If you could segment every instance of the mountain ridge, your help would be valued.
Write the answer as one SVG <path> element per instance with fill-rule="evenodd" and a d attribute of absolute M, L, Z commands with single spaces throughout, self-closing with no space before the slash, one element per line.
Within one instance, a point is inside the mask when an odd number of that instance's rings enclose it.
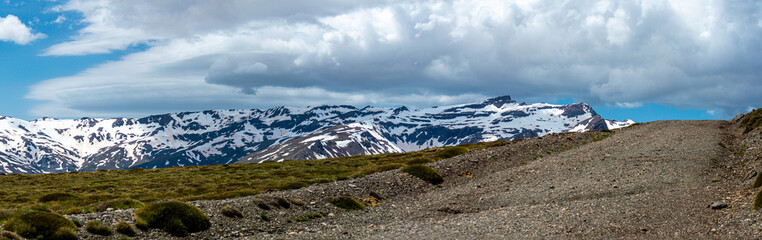
<path fill-rule="evenodd" d="M 162 114 L 136 118 L 87 118 L 59 120 L 51 118 L 43 118 L 32 121 L 0 116 L 0 171 L 7 173 L 37 173 L 98 170 L 105 169 L 148 168 L 233 163 L 250 154 L 333 127 L 361 122 L 377 124 L 377 128 L 384 129 L 383 137 L 404 152 L 423 148 L 472 142 L 539 136 L 553 132 L 580 131 L 630 125 L 632 121 L 622 122 L 604 120 L 585 103 L 563 105 L 518 103 L 506 95 L 474 103 L 411 110 L 407 107 L 387 108 L 365 107 L 361 109 L 347 105 L 326 105 L 300 108 L 278 107 L 265 110 L 213 110 Z M 581 124 L 591 118 L 600 119 Z M 386 150 L 393 149 L 388 143 Z M 536 116 L 530 120 L 527 116 Z"/>

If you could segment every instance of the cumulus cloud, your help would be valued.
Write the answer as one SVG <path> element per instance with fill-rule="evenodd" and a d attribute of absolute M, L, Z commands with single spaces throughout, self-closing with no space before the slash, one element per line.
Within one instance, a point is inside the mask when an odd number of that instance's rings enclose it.
<path fill-rule="evenodd" d="M 58 11 L 75 11 L 83 14 L 86 26 L 70 41 L 54 45 L 44 52 L 48 55 L 78 55 L 110 52 L 138 44 L 147 44 L 147 50 L 128 55 L 119 61 L 103 64 L 73 76 L 47 80 L 32 87 L 28 97 L 46 102 L 34 113 L 39 114 L 55 109 L 96 114 L 149 111 L 162 104 L 140 104 L 150 102 L 163 103 L 167 111 L 195 108 L 224 108 L 240 106 L 306 105 L 302 103 L 401 104 L 420 105 L 453 103 L 457 100 L 470 101 L 480 97 L 510 94 L 516 98 L 535 99 L 571 98 L 595 104 L 608 104 L 621 107 L 636 107 L 647 101 L 681 108 L 720 109 L 727 113 L 742 111 L 761 102 L 762 60 L 756 56 L 762 49 L 761 5 L 753 2 L 645 0 L 641 1 L 586 0 L 561 3 L 548 0 L 526 1 L 470 1 L 460 0 L 400 1 L 302 1 L 288 4 L 269 1 L 95 1 L 73 0 L 59 7 Z M 304 99 L 311 99 L 309 93 L 326 96 L 323 101 L 272 97 L 302 91 Z M 110 108 L 115 102 L 130 106 Z M 88 96 L 81 101 L 75 96 Z"/>
<path fill-rule="evenodd" d="M 26 45 L 33 41 L 38 39 L 45 38 L 47 35 L 40 33 L 34 33 L 33 30 L 20 21 L 19 17 L 12 15 L 8 15 L 5 17 L 0 17 L 0 41 L 4 41 L 11 42 L 22 45 Z"/>

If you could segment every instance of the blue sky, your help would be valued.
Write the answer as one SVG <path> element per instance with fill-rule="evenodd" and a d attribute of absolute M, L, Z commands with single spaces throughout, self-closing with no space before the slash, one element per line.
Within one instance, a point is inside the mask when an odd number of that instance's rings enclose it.
<path fill-rule="evenodd" d="M 762 4 L 756 1 L 700 1 L 660 0 L 628 1 L 585 0 L 562 3 L 548 0 L 522 1 L 394 1 L 295 0 L 290 2 L 185 0 L 152 1 L 146 0 L 123 1 L 48 0 L 0 1 L 0 114 L 29 120 L 45 116 L 63 118 L 135 116 L 169 112 L 211 109 L 238 109 L 337 104 L 423 107 L 471 102 L 507 94 L 520 101 L 561 103 L 588 102 L 606 119 L 649 121 L 665 119 L 726 119 L 759 106 L 762 101 L 762 57 Z"/>

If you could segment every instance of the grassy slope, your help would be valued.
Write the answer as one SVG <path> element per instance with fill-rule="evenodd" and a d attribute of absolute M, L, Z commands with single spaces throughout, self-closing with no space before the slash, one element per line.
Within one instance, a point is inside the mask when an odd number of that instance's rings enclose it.
<path fill-rule="evenodd" d="M 23 175 L 17 174 L 0 176 L 0 224 L 10 216 L 33 209 L 38 210 L 48 209 L 64 214 L 78 208 L 84 212 L 93 211 L 98 204 L 116 198 L 131 198 L 146 202 L 168 199 L 183 200 L 220 199 L 257 194 L 263 191 L 288 189 L 306 186 L 310 184 L 328 182 L 358 177 L 377 172 L 400 168 L 409 163 L 418 163 L 438 160 L 460 154 L 470 150 L 481 149 L 505 144 L 504 140 L 486 143 L 468 144 L 455 147 L 447 147 L 428 149 L 415 152 L 334 158 L 330 159 L 240 164 L 176 167 L 146 170 L 142 169 L 60 173 L 55 174 Z M 51 196 L 67 196 L 58 201 L 40 202 L 40 198 L 51 200 Z"/>

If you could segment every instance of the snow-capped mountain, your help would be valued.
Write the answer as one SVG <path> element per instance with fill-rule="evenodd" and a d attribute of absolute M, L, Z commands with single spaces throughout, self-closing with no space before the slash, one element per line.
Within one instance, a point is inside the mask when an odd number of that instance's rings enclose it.
<path fill-rule="evenodd" d="M 604 120 L 585 104 L 555 105 L 543 103 L 531 104 L 518 103 L 505 96 L 472 104 L 411 110 L 405 107 L 393 108 L 356 108 L 352 106 L 324 106 L 301 108 L 280 107 L 266 110 L 223 110 L 166 114 L 137 118 L 82 119 L 62 120 L 47 118 L 30 121 L 0 116 L 0 173 L 39 173 L 109 169 L 148 168 L 191 165 L 223 164 L 239 161 L 252 161 L 294 159 L 304 159 L 418 150 L 423 148 L 474 142 L 531 137 L 560 132 L 623 127 L 633 123 Z"/>

